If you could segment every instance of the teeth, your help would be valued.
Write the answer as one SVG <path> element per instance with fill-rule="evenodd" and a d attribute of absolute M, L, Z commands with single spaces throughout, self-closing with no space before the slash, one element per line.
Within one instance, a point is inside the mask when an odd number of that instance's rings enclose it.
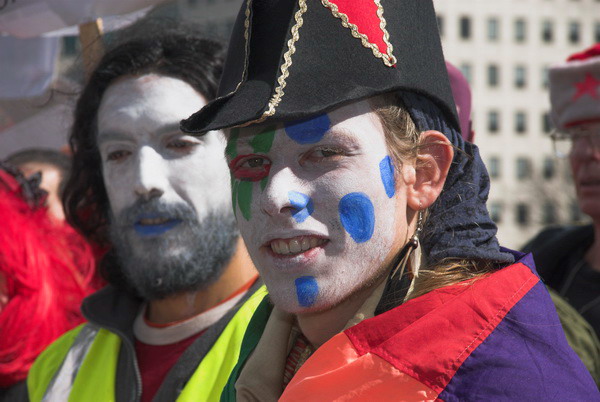
<path fill-rule="evenodd" d="M 157 218 L 153 219 L 145 218 L 144 219 L 140 219 L 139 223 L 143 225 L 156 225 L 165 223 L 169 220 L 165 218 Z"/>
<path fill-rule="evenodd" d="M 293 239 L 289 241 L 289 251 L 292 253 L 296 253 L 300 252 L 302 248 L 300 243 L 297 239 Z"/>
<path fill-rule="evenodd" d="M 291 239 L 282 240 L 278 240 L 272 241 L 270 245 L 272 250 L 274 253 L 284 255 L 295 254 L 306 251 L 310 249 L 318 246 L 324 244 L 326 240 L 313 237 L 306 237 L 304 236 Z"/>
<path fill-rule="evenodd" d="M 310 240 L 306 237 L 305 236 L 302 240 L 301 249 L 303 251 L 305 251 L 311 248 L 310 244 Z"/>

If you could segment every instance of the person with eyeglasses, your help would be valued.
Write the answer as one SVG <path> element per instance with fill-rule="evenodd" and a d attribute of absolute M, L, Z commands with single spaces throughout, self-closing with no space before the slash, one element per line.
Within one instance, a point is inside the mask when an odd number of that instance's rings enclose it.
<path fill-rule="evenodd" d="M 595 235 L 600 232 L 600 42 L 585 51 L 570 56 L 567 61 L 550 69 L 550 82 L 551 116 L 556 127 L 555 131 L 552 135 L 557 156 L 568 157 L 570 164 L 580 210 L 592 219 L 592 223 L 584 226 L 559 227 L 544 230 L 525 246 L 523 250 L 533 252 L 539 274 L 548 285 L 568 300 L 571 304 L 593 327 L 596 333 L 600 337 L 600 236 Z"/>

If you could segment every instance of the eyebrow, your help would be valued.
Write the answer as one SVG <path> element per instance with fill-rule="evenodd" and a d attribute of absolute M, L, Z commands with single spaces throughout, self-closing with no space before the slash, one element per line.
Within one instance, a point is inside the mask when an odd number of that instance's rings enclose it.
<path fill-rule="evenodd" d="M 113 141 L 117 142 L 122 141 L 133 141 L 130 135 L 117 131 L 108 130 L 104 132 L 100 132 L 97 139 L 98 143 Z M 175 132 L 185 134 L 181 132 L 179 122 L 171 124 L 168 124 L 161 127 L 156 131 L 156 136 L 163 136 L 167 134 L 170 134 Z"/>
<path fill-rule="evenodd" d="M 119 141 L 132 141 L 132 139 L 127 135 L 123 133 L 115 131 L 103 131 L 105 132 L 100 132 L 97 139 L 98 143 L 100 143 L 114 141 L 118 142 Z"/>

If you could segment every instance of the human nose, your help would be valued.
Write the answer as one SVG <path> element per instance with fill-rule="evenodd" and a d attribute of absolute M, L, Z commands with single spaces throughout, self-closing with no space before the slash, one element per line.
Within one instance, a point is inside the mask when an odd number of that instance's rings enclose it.
<path fill-rule="evenodd" d="M 290 168 L 284 168 L 274 172 L 272 168 L 270 178 L 261 196 L 261 208 L 263 212 L 270 216 L 276 216 L 279 214 L 295 214 L 300 208 L 297 202 L 294 202 L 294 198 L 289 195 L 295 192 L 293 187 L 297 187 L 297 180 L 294 174 Z"/>
<path fill-rule="evenodd" d="M 158 198 L 164 194 L 166 182 L 166 175 L 163 163 L 163 159 L 152 147 L 146 146 L 141 148 L 138 154 L 136 170 L 136 180 L 134 184 L 134 191 L 137 196 L 147 201 L 154 198 Z"/>

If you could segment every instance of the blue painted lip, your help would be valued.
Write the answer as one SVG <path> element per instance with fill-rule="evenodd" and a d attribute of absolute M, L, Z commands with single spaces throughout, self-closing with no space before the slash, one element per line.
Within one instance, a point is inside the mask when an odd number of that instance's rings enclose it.
<path fill-rule="evenodd" d="M 157 236 L 162 234 L 172 229 L 183 222 L 179 219 L 171 219 L 164 223 L 155 225 L 145 225 L 138 223 L 134 223 L 134 229 L 139 235 L 144 236 Z M 139 219 L 158 218 L 155 216 L 144 216 Z"/>

